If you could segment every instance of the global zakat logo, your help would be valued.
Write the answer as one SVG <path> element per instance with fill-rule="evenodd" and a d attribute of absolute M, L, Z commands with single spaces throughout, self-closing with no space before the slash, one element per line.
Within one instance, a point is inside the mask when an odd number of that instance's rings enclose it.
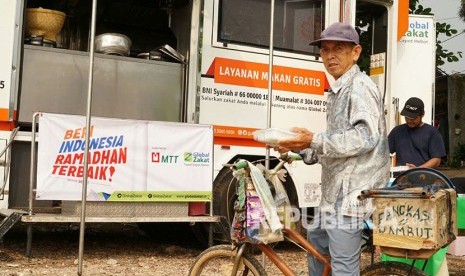
<path fill-rule="evenodd" d="M 405 35 L 406 37 L 417 38 L 428 38 L 431 34 L 429 33 L 430 29 L 430 25 L 429 22 L 424 22 L 414 21 L 409 23 L 409 29 L 406 33 Z"/>
<path fill-rule="evenodd" d="M 184 162 L 187 163 L 192 163 L 193 161 L 193 157 L 192 153 L 189 152 L 185 152 L 184 155 Z"/>
<path fill-rule="evenodd" d="M 210 153 L 200 152 L 184 152 L 184 162 L 186 165 L 197 164 L 209 164 L 210 162 Z"/>

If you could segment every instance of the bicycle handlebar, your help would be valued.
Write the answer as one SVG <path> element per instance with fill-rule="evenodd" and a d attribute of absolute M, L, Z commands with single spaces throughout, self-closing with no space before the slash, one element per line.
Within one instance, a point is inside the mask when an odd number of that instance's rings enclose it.
<path fill-rule="evenodd" d="M 301 157 L 298 153 L 292 152 L 286 152 L 288 153 L 281 154 L 279 158 L 280 162 L 278 164 L 274 169 L 276 170 L 281 168 L 285 163 L 290 163 L 294 161 L 302 160 L 302 155 Z M 244 159 L 239 159 L 233 164 L 223 164 L 224 167 L 229 167 L 235 170 L 236 170 L 248 167 L 248 161 Z"/>

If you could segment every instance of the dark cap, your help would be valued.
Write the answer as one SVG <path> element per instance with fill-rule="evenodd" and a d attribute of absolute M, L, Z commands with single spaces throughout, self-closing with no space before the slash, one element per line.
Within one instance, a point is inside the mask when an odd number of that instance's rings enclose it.
<path fill-rule="evenodd" d="M 415 118 L 419 116 L 424 114 L 424 104 L 422 100 L 418 98 L 414 97 L 412 97 L 406 101 L 405 105 L 402 111 L 401 110 L 401 115 L 404 116 L 411 118 Z"/>
<path fill-rule="evenodd" d="M 327 28 L 321 33 L 320 39 L 311 42 L 310 45 L 321 47 L 321 41 L 340 41 L 351 42 L 359 45 L 359 36 L 356 30 L 351 25 L 343 23 L 337 22 L 331 25 Z"/>

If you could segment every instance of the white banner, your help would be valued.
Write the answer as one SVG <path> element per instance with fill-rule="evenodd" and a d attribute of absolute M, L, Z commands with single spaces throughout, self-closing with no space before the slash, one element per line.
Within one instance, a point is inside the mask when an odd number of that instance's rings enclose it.
<path fill-rule="evenodd" d="M 425 115 L 422 120 L 432 125 L 434 102 L 435 64 L 436 39 L 435 22 L 433 16 L 413 15 L 409 15 L 409 28 L 407 32 L 398 43 L 397 52 L 398 57 L 396 69 L 394 73 L 397 75 L 396 82 L 392 82 L 393 88 L 393 92 L 392 97 L 398 97 L 400 101 L 399 105 L 401 109 L 410 97 L 418 97 L 424 102 L 425 110 Z"/>
<path fill-rule="evenodd" d="M 212 180 L 212 161 L 213 131 L 211 126 L 174 123 L 98 118 L 93 117 L 90 132 L 88 163 L 88 177 L 87 200 L 100 201 L 206 201 L 211 200 Z M 84 173 L 85 117 L 81 116 L 50 114 L 42 113 L 40 119 L 40 129 L 38 149 L 37 188 L 37 199 L 48 200 L 81 200 L 82 182 Z"/>

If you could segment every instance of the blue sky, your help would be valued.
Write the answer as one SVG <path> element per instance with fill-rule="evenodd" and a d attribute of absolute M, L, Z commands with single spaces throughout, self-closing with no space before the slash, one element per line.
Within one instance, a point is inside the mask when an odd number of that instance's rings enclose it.
<path fill-rule="evenodd" d="M 457 30 L 459 35 L 453 38 L 442 36 L 439 39 L 443 41 L 442 46 L 446 49 L 453 52 L 462 51 L 464 56 L 458 62 L 452 63 L 447 63 L 439 68 L 449 74 L 458 73 L 465 74 L 465 33 L 460 33 L 465 30 L 465 22 L 460 19 L 458 15 L 461 0 L 420 0 L 419 3 L 424 7 L 428 7 L 432 8 L 432 13 L 434 13 L 436 21 L 451 24 L 451 27 Z"/>

